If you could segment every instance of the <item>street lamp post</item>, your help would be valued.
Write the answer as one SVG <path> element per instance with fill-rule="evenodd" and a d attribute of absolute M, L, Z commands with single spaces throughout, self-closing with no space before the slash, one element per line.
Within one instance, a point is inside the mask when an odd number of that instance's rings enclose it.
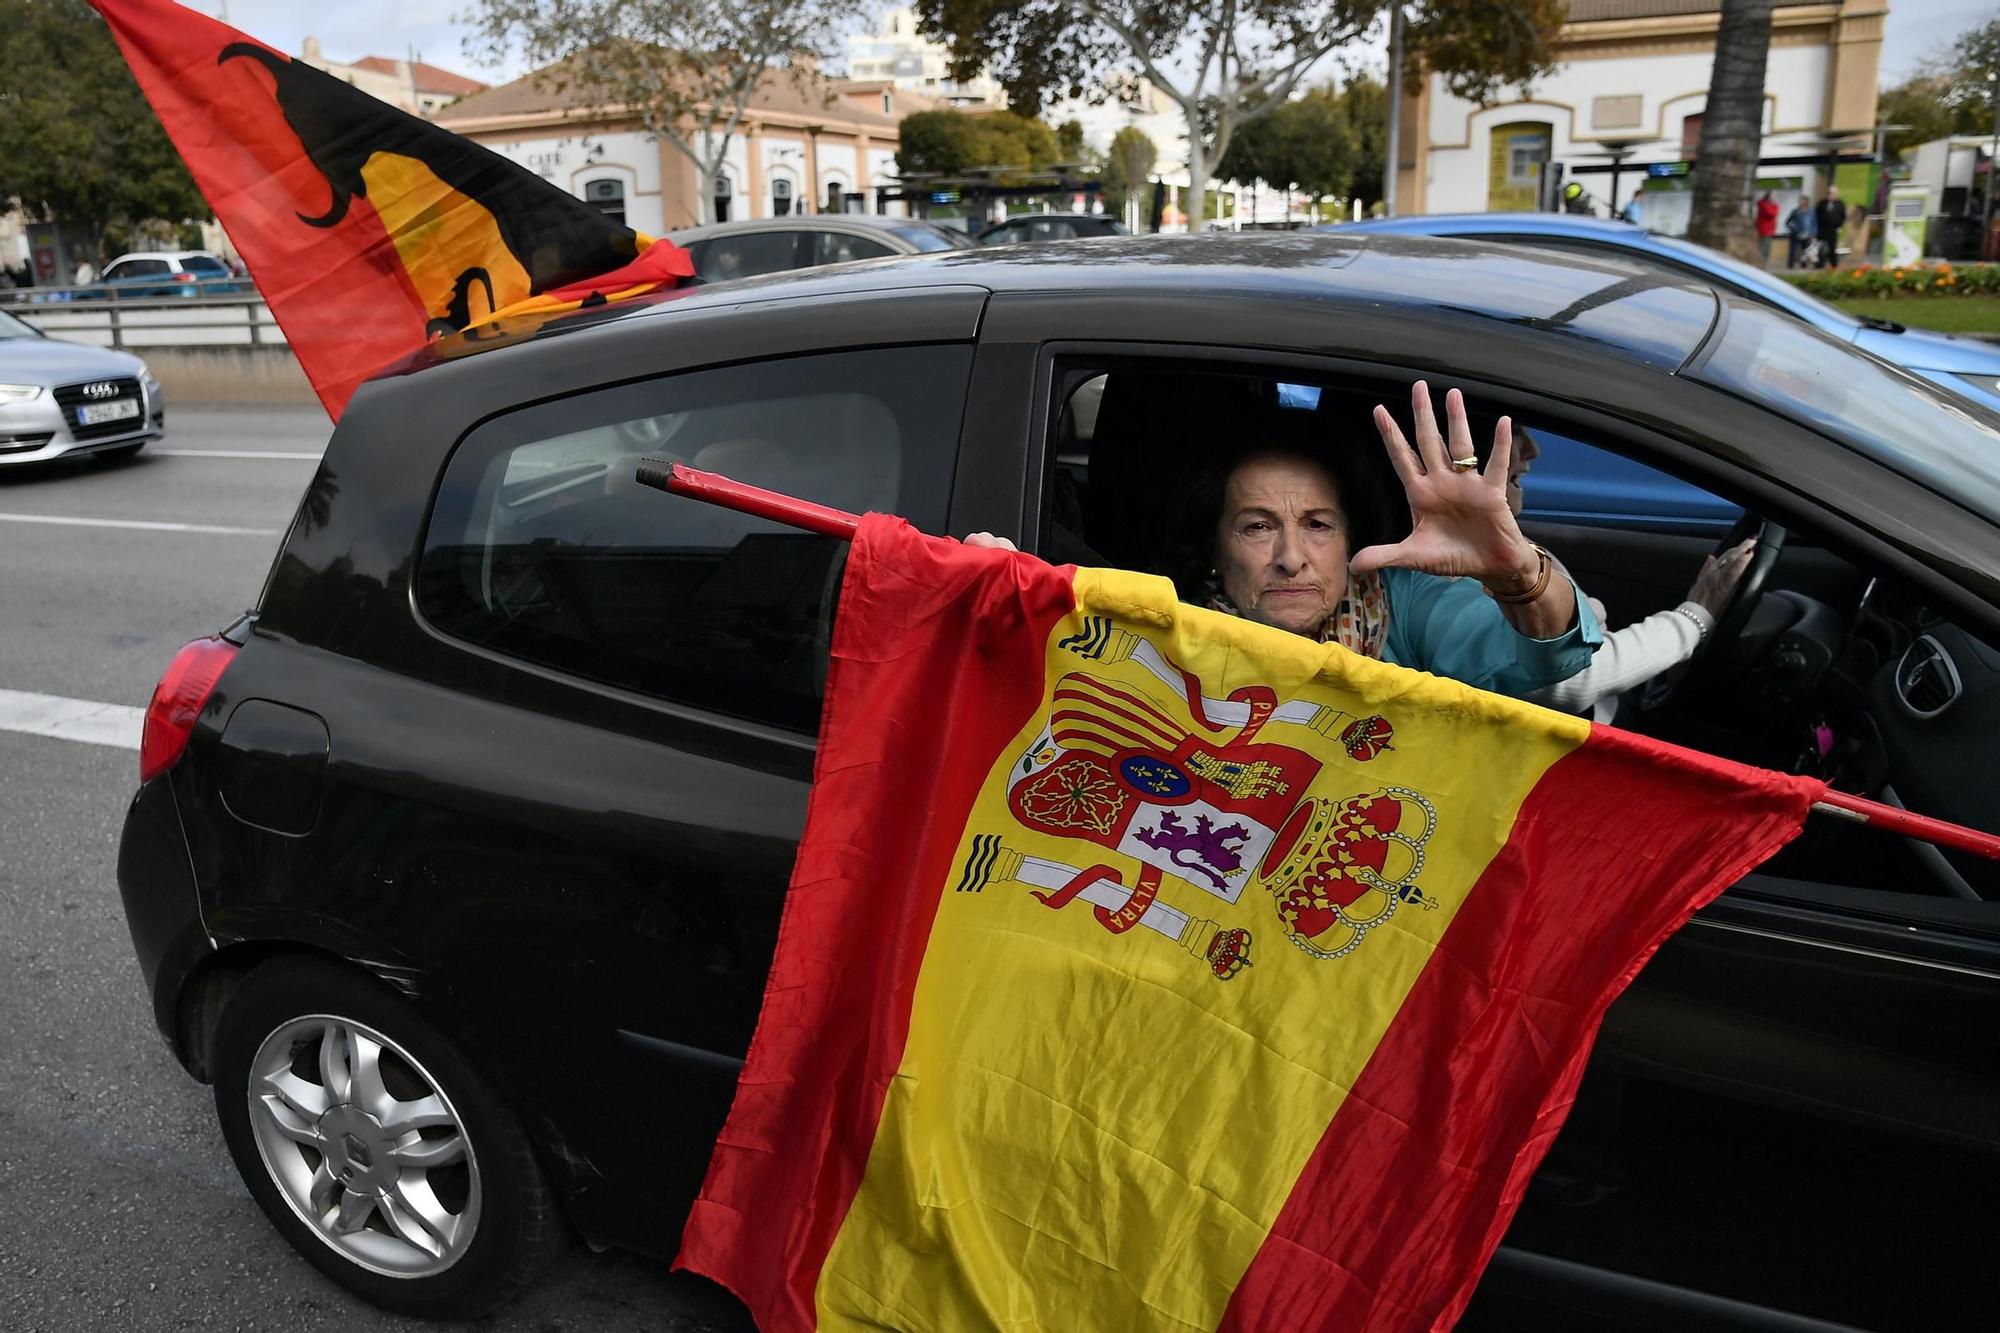
<path fill-rule="evenodd" d="M 2000 169 L 2000 72 L 1988 71 L 1987 78 L 1995 118 L 1993 143 L 1989 149 L 1989 155 L 1982 229 L 1979 252 L 1982 258 L 1988 258 L 1994 208 L 1994 176 Z"/>
<path fill-rule="evenodd" d="M 1385 214 L 1393 218 L 1397 213 L 1397 181 L 1399 172 L 1403 53 L 1403 11 L 1401 3 L 1392 3 L 1390 13 L 1389 44 L 1389 64 L 1386 115 L 1385 172 L 1382 196 Z"/>

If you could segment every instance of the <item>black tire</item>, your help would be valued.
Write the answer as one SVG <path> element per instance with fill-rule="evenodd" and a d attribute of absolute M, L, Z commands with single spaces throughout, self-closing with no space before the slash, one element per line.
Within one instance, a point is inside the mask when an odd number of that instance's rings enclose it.
<path fill-rule="evenodd" d="M 246 978 L 219 1022 L 213 1044 L 214 1095 L 223 1136 L 249 1192 L 290 1244 L 333 1281 L 369 1302 L 399 1313 L 434 1319 L 474 1318 L 512 1300 L 544 1271 L 568 1238 L 557 1200 L 518 1121 L 448 1038 L 411 1005 L 365 974 L 332 961 L 287 959 L 265 965 Z M 336 1237 L 307 1222 L 276 1173 L 283 1170 L 327 1173 L 338 1161 L 351 1172 L 372 1161 L 366 1149 L 351 1157 L 346 1146 L 323 1150 L 273 1138 L 278 1118 L 251 1103 L 251 1082 L 270 1087 L 255 1070 L 261 1047 L 291 1026 L 295 1033 L 272 1043 L 263 1068 L 281 1050 L 322 1087 L 333 1081 L 314 1073 L 320 1039 L 295 1035 L 326 1018 L 385 1039 L 380 1080 L 394 1097 L 411 1099 L 433 1089 L 455 1115 L 451 1127 L 428 1132 L 463 1137 L 462 1189 L 453 1223 L 468 1226 L 446 1249 L 454 1255 L 441 1270 L 400 1274 L 375 1268 L 344 1247 L 358 1240 L 377 1247 L 404 1247 L 417 1263 L 424 1260 L 388 1223 L 389 1211 L 370 1212 L 358 1230 Z M 353 1196 L 365 1209 L 368 1192 L 333 1183 L 331 1199 Z M 298 1116 L 299 1122 L 329 1127 L 336 1112 L 328 1110 L 319 1120 Z M 358 1094 L 351 1099 L 326 1098 L 343 1109 L 363 1102 Z M 268 1162 L 259 1129 L 280 1163 Z M 442 1201 L 453 1191 L 441 1186 L 430 1199 Z M 342 1133 L 338 1141 L 354 1145 L 356 1136 Z"/>

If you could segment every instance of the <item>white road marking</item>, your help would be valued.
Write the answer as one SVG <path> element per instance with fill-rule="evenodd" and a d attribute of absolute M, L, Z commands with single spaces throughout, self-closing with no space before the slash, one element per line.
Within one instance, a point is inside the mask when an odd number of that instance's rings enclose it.
<path fill-rule="evenodd" d="M 280 535 L 280 529 L 166 522 L 0 512 L 0 521 L 39 524 L 208 534 L 273 536 Z"/>
<path fill-rule="evenodd" d="M 146 451 L 148 456 L 260 459 L 273 460 L 301 460 L 318 461 L 323 457 L 321 453 L 303 452 L 154 448 Z"/>
<path fill-rule="evenodd" d="M 0 731 L 10 731 L 74 741 L 136 750 L 140 746 L 145 710 L 137 707 L 5 689 L 0 689 Z"/>

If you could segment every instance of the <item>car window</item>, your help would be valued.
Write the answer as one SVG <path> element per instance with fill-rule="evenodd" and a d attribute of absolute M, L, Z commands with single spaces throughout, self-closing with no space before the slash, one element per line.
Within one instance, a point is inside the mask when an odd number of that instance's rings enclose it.
<path fill-rule="evenodd" d="M 0 311 L 0 339 L 21 338 L 31 338 L 40 336 L 34 328 L 10 314 Z"/>
<path fill-rule="evenodd" d="M 827 264 L 888 256 L 897 253 L 891 247 L 875 240 L 850 234 L 828 231 L 819 231 L 814 234 L 813 264 Z"/>
<path fill-rule="evenodd" d="M 1067 219 L 1038 219 L 1029 225 L 1028 239 L 1034 241 L 1073 239 L 1079 235 L 1076 223 Z"/>
<path fill-rule="evenodd" d="M 918 223 L 891 227 L 896 235 L 908 243 L 919 253 L 933 253 L 974 247 L 978 242 L 964 233 L 950 228 Z"/>
<path fill-rule="evenodd" d="M 756 231 L 715 237 L 692 246 L 692 254 L 699 276 L 706 281 L 720 281 L 790 270 L 801 266 L 800 243 L 805 234 L 797 230 Z"/>
<path fill-rule="evenodd" d="M 853 512 L 889 511 L 934 528 L 942 525 L 971 353 L 961 346 L 934 346 L 844 353 L 704 371 L 589 393 L 500 418 L 469 435 L 447 464 L 419 566 L 419 607 L 446 634 L 523 660 L 678 703 L 809 733 L 816 727 L 842 543 L 636 485 L 635 466 L 644 456 L 676 462 Z"/>
<path fill-rule="evenodd" d="M 112 278 L 148 277 L 168 274 L 171 270 L 167 261 L 154 259 L 136 259 L 114 264 L 106 276 Z"/>
<path fill-rule="evenodd" d="M 181 263 L 183 270 L 202 276 L 229 276 L 230 272 L 227 266 L 217 259 L 203 255 L 193 255 L 182 258 Z"/>
<path fill-rule="evenodd" d="M 1010 224 L 995 229 L 985 234 L 981 239 L 981 243 L 987 245 L 1002 245 L 1020 243 L 1025 239 L 1024 228 L 1015 224 Z"/>
<path fill-rule="evenodd" d="M 1871 356 L 1775 309 L 1743 300 L 1730 301 L 1720 341 L 1696 368 L 1693 377 L 1756 402 L 1780 396 L 1794 413 L 1832 440 L 1879 460 L 1989 520 L 2000 523 L 2000 480 L 1991 463 L 2000 453 L 2000 416 Z"/>

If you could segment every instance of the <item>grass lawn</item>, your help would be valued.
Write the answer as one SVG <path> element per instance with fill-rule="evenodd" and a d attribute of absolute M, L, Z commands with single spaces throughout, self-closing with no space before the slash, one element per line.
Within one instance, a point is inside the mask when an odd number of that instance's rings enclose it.
<path fill-rule="evenodd" d="M 1835 299 L 1832 303 L 1855 316 L 1887 319 L 1913 327 L 1952 333 L 2000 335 L 2000 295 L 1934 297 L 1922 296 L 1895 298 L 1872 297 Z"/>

